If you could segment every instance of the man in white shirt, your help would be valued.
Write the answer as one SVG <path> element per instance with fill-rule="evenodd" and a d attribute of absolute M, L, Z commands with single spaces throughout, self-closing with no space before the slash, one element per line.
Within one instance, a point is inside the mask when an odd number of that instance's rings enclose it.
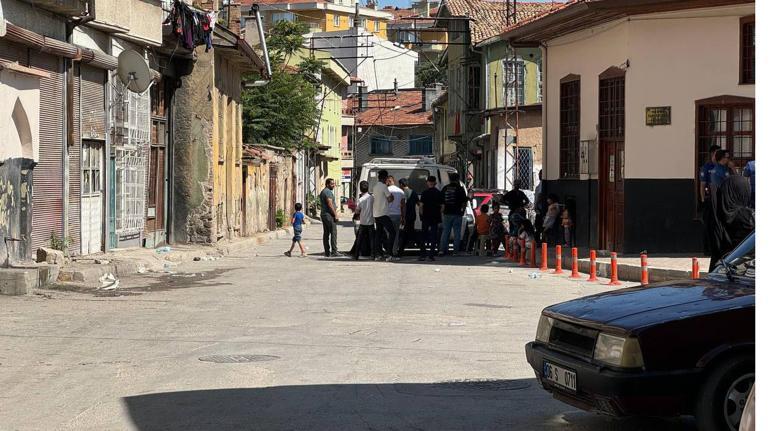
<path fill-rule="evenodd" d="M 395 229 L 391 220 L 388 214 L 388 204 L 394 201 L 394 197 L 388 189 L 386 182 L 387 182 L 388 174 L 387 170 L 380 170 L 378 173 L 378 181 L 371 190 L 373 202 L 372 209 L 376 227 L 375 242 L 375 248 L 374 252 L 378 260 L 389 260 L 393 247 L 395 235 Z M 383 254 L 383 244 L 385 252 Z"/>
<path fill-rule="evenodd" d="M 400 246 L 401 229 L 404 223 L 405 194 L 403 190 L 396 185 L 396 181 L 393 176 L 389 176 L 387 181 L 388 189 L 394 199 L 388 206 L 388 214 L 394 227 L 395 233 L 392 252 L 393 260 L 399 260 L 400 258 L 399 254 Z"/>
<path fill-rule="evenodd" d="M 355 212 L 359 215 L 360 224 L 358 233 L 354 244 L 352 258 L 358 261 L 363 246 L 367 244 L 371 260 L 375 260 L 375 220 L 373 214 L 373 200 L 372 196 L 369 192 L 369 185 L 367 181 L 361 181 L 359 186 L 361 193 Z"/>

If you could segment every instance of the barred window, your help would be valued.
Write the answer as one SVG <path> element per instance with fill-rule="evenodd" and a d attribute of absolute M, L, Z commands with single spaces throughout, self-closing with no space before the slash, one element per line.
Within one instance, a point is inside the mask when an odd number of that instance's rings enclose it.
<path fill-rule="evenodd" d="M 560 83 L 560 174 L 561 178 L 579 178 L 580 125 L 580 80 L 578 76 L 577 78 Z"/>
<path fill-rule="evenodd" d="M 507 60 L 504 62 L 505 92 L 506 106 L 525 105 L 525 91 L 526 63 L 520 58 L 513 60 Z"/>
<path fill-rule="evenodd" d="M 388 138 L 380 137 L 372 137 L 370 143 L 370 154 L 377 155 L 385 155 L 392 154 L 392 142 Z"/>
<path fill-rule="evenodd" d="M 740 84 L 755 84 L 755 16 L 751 16 L 745 17 L 740 20 L 740 38 L 741 42 L 740 51 Z"/>
<path fill-rule="evenodd" d="M 409 137 L 409 155 L 429 155 L 433 153 L 432 146 L 432 136 L 428 135 L 413 135 Z"/>

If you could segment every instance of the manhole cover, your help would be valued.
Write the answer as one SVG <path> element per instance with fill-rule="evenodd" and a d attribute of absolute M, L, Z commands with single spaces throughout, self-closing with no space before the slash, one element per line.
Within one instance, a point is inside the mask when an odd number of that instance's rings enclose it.
<path fill-rule="evenodd" d="M 280 358 L 279 356 L 267 355 L 212 355 L 208 356 L 200 357 L 199 360 L 204 362 L 223 363 L 242 363 L 261 362 L 274 360 Z"/>

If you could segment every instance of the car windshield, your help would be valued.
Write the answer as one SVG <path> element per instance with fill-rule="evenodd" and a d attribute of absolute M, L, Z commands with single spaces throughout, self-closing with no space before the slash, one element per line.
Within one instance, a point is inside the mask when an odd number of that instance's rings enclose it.
<path fill-rule="evenodd" d="M 731 252 L 721 260 L 718 266 L 714 269 L 713 273 L 724 275 L 730 277 L 734 276 L 755 278 L 755 242 L 754 233 L 752 233 Z"/>
<path fill-rule="evenodd" d="M 420 194 L 427 189 L 427 179 L 430 174 L 428 170 L 424 169 L 387 169 L 389 175 L 393 176 L 397 182 L 402 178 L 406 178 L 408 181 L 409 187 L 413 189 L 416 193 Z M 378 181 L 377 176 L 379 171 L 372 169 L 369 174 L 369 181 L 371 185 Z"/>

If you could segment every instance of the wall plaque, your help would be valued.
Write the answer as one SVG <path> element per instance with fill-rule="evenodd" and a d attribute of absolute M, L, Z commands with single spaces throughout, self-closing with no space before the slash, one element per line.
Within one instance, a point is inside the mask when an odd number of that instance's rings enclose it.
<path fill-rule="evenodd" d="M 659 107 L 646 107 L 645 115 L 646 126 L 671 125 L 671 106 L 661 106 Z"/>

